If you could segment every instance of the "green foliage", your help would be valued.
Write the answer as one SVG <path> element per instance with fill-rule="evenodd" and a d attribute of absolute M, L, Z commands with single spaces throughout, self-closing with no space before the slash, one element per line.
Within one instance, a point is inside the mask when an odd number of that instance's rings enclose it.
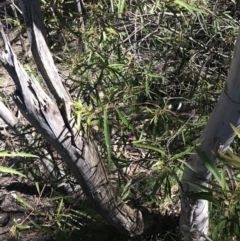
<path fill-rule="evenodd" d="M 107 133 L 112 133 L 117 129 L 120 135 L 119 148 L 127 137 L 126 133 L 131 133 L 135 140 L 129 145 L 139 148 L 145 155 L 145 168 L 152 168 L 151 177 L 142 175 L 131 176 L 128 181 L 122 180 L 120 191 L 121 196 L 128 202 L 140 193 L 142 204 L 148 206 L 153 203 L 162 206 L 167 196 L 173 197 L 171 187 L 178 182 L 184 157 L 191 153 L 191 147 L 203 128 L 210 113 L 220 93 L 229 68 L 230 58 L 229 50 L 232 50 L 237 32 L 238 26 L 231 13 L 219 5 L 214 8 L 209 1 L 155 1 L 152 5 L 144 1 L 136 1 L 135 6 L 129 1 L 110 1 L 111 9 L 99 0 L 97 6 L 91 5 L 88 10 L 89 18 L 82 33 L 81 40 L 70 63 L 73 74 L 77 76 L 75 91 L 79 90 L 77 96 L 95 108 L 102 106 L 108 106 L 107 113 L 107 119 L 109 127 Z M 216 198 L 216 192 L 205 192 L 210 190 L 206 190 L 198 195 L 215 203 L 229 203 L 226 222 L 220 221 L 213 236 L 216 240 L 224 235 L 229 237 L 237 227 L 237 223 L 231 212 L 237 211 L 231 204 L 235 194 L 230 191 L 225 180 L 225 172 L 215 168 L 210 162 L 206 161 L 207 166 L 217 180 L 217 184 L 212 184 L 218 192 L 221 198 Z M 112 151 L 111 155 L 118 170 L 134 163 L 120 154 L 124 160 L 120 161 L 113 156 L 119 156 L 119 151 Z M 98 114 L 99 121 L 98 132 L 106 133 L 106 122 L 100 119 L 106 119 L 106 112 L 104 108 Z M 234 224 L 226 233 L 222 232 L 230 223 Z M 109 139 L 105 139 L 103 146 L 109 147 Z M 153 13 L 158 14 L 158 19 L 154 18 Z M 228 30 L 225 26 L 232 26 Z M 226 227 L 220 231 L 222 226 Z M 110 152 L 108 148 L 108 157 Z"/>
<path fill-rule="evenodd" d="M 84 125 L 84 130 L 87 134 L 89 131 L 89 129 L 92 123 L 92 120 L 94 117 L 95 116 L 94 111 L 92 106 L 87 106 L 81 103 L 81 101 L 77 101 L 73 103 L 74 113 L 74 114 L 76 118 L 77 129 L 80 131 L 82 125 Z"/>
<path fill-rule="evenodd" d="M 84 10 L 82 14 L 77 13 L 73 0 L 42 0 L 42 7 L 49 45 L 60 68 L 68 70 L 72 76 L 65 83 L 74 99 L 72 116 L 76 119 L 78 130 L 83 130 L 97 142 L 101 156 L 106 161 L 111 181 L 119 194 L 126 202 L 147 208 L 152 206 L 163 207 L 174 204 L 178 205 L 178 195 L 173 193 L 172 186 L 178 186 L 183 167 L 186 163 L 186 158 L 191 154 L 195 141 L 199 136 L 221 92 L 229 67 L 231 56 L 238 29 L 238 13 L 236 4 L 230 0 L 211 1 L 185 0 L 134 0 L 111 0 L 84 1 Z M 215 236 L 226 231 L 233 219 L 234 199 L 236 193 L 228 187 L 225 173 L 212 165 L 203 153 L 199 150 L 206 165 L 217 180 L 210 183 L 214 189 L 200 187 L 204 192 L 196 194 L 215 203 L 222 202 L 221 212 L 227 214 L 221 218 Z M 63 207 L 66 199 L 60 197 L 57 210 L 51 213 L 52 223 L 56 225 L 65 239 L 64 229 L 69 231 L 71 225 L 66 220 L 71 216 L 83 216 Z M 33 145 L 41 149 L 43 145 L 52 155 L 56 169 L 60 164 L 51 148 L 41 139 L 37 137 Z M 39 169 L 35 168 L 25 168 L 26 173 L 35 182 L 45 181 Z M 89 240 L 112 240 L 105 234 L 97 238 L 90 230 L 91 224 L 89 230 L 87 226 L 79 230 L 88 230 Z M 233 154 L 228 154 L 231 160 L 238 161 Z M 92 223 L 98 230 L 97 222 L 87 220 Z M 69 181 L 71 175 L 66 171 Z M 236 230 L 234 225 L 229 231 Z M 77 224 L 72 228 L 77 231 Z M 149 236 L 148 241 L 155 238 Z M 229 204 L 226 209 L 225 202 Z M 139 240 L 145 240 L 142 236 Z M 226 156 L 221 157 L 227 160 Z"/>
<path fill-rule="evenodd" d="M 38 158 L 38 156 L 33 154 L 22 152 L 5 151 L 4 151 L 0 151 L 0 157 L 18 157 L 33 158 Z"/>
<path fill-rule="evenodd" d="M 10 174 L 15 174 L 23 177 L 27 177 L 25 175 L 18 171 L 12 168 L 4 167 L 5 166 L 0 166 L 0 172 L 2 172 Z"/>
<path fill-rule="evenodd" d="M 34 158 L 38 158 L 38 156 L 31 154 L 23 152 L 4 151 L 0 151 L 0 157 L 17 157 Z M 0 166 L 0 172 L 11 174 L 19 175 L 20 176 L 25 177 L 27 176 L 23 174 L 15 169 L 4 166 Z"/>
<path fill-rule="evenodd" d="M 212 6 L 210 1 L 153 1 L 150 5 L 149 1 L 99 1 L 94 4 L 86 4 L 86 11 L 85 28 L 81 30 L 81 36 L 78 40 L 78 45 L 66 52 L 67 60 L 63 65 L 70 66 L 75 79 L 71 90 L 77 98 L 95 111 L 95 126 L 99 137 L 98 142 L 103 151 L 103 158 L 114 161 L 116 168 L 111 168 L 111 172 L 123 169 L 134 162 L 123 155 L 123 150 L 130 145 L 132 149 L 137 148 L 144 154 L 143 163 L 144 168 L 153 170 L 152 175 L 169 179 L 172 185 L 177 180 L 173 174 L 177 169 L 180 176 L 185 156 L 189 155 L 193 143 L 198 137 L 206 122 L 221 91 L 226 75 L 230 60 L 229 50 L 233 49 L 235 38 L 238 28 L 237 22 L 233 17 L 234 12 L 227 11 L 225 6 Z M 138 177 L 130 177 L 131 182 L 123 179 L 120 184 L 124 188 L 129 185 L 138 189 Z M 158 182 L 154 181 L 153 184 L 156 196 L 164 182 Z M 117 144 L 115 149 L 111 145 L 117 138 Z M 156 163 L 161 167 L 155 171 Z M 227 31 L 226 26 L 232 26 Z M 128 142 L 129 136 L 133 139 Z M 179 157 L 179 153 L 185 154 Z"/>
<path fill-rule="evenodd" d="M 227 241 L 240 239 L 240 226 L 239 222 L 240 208 L 240 195 L 239 182 L 240 180 L 237 173 L 239 172 L 233 168 L 239 168 L 240 164 L 240 158 L 229 150 L 224 154 L 219 151 L 217 154 L 220 161 L 217 167 L 212 162 L 207 156 L 201 149 L 197 147 L 196 150 L 197 153 L 201 158 L 209 172 L 213 175 L 214 179 L 208 183 L 208 186 L 200 185 L 196 183 L 189 183 L 197 188 L 201 191 L 197 193 L 186 192 L 185 195 L 192 198 L 199 199 L 203 199 L 208 200 L 211 204 L 210 209 L 212 218 L 210 218 L 211 235 L 214 241 L 219 239 Z M 239 138 L 239 130 L 232 126 L 236 133 Z"/>

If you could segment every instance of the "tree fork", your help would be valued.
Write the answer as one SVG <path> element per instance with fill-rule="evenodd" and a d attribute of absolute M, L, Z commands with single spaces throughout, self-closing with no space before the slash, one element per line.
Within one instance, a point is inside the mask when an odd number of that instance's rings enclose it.
<path fill-rule="evenodd" d="M 41 13 L 39 0 L 20 0 L 32 51 L 37 66 L 43 77 L 50 92 L 56 100 L 51 99 L 43 90 L 35 78 L 28 75 L 17 59 L 3 30 L 2 24 L 0 27 L 2 37 L 5 45 L 5 49 L 2 53 L 1 58 L 2 63 L 14 81 L 16 86 L 16 90 L 13 97 L 15 102 L 23 115 L 37 130 L 56 150 L 65 162 L 81 186 L 86 195 L 100 215 L 112 225 L 120 231 L 131 236 L 139 235 L 143 232 L 144 226 L 142 215 L 140 211 L 132 209 L 123 202 L 119 197 L 114 194 L 112 187 L 109 181 L 102 161 L 99 156 L 96 146 L 93 141 L 82 132 L 77 130 L 74 120 L 70 120 L 70 105 L 71 99 L 67 93 L 58 74 L 45 40 L 43 27 L 44 27 Z"/>

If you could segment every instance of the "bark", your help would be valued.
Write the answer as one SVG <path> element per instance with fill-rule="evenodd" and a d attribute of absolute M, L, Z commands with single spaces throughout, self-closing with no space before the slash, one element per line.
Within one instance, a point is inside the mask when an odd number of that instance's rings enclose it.
<path fill-rule="evenodd" d="M 63 177 L 67 175 L 61 170 L 60 170 L 54 166 L 53 161 L 51 157 L 46 150 L 37 150 L 34 148 L 31 153 L 39 156 L 39 160 L 43 165 L 46 171 L 50 174 L 53 179 L 57 180 L 62 179 L 61 186 L 63 186 L 66 192 L 70 195 L 74 192 L 74 191 L 79 190 L 79 186 L 74 185 L 74 187 L 67 182 Z M 20 135 L 20 141 L 21 141 L 27 146 L 32 146 L 29 142 L 26 136 L 21 130 L 22 129 L 19 123 L 18 119 L 6 106 L 1 100 L 0 103 L 0 116 L 6 124 L 2 127 L 4 128 L 9 127 L 14 131 L 16 135 Z"/>
<path fill-rule="evenodd" d="M 114 192 L 107 177 L 106 172 L 95 145 L 93 141 L 82 132 L 77 131 L 74 120 L 70 121 L 70 105 L 71 99 L 64 87 L 58 73 L 49 50 L 47 46 L 43 32 L 43 25 L 39 0 L 22 0 L 21 3 L 27 30 L 31 45 L 31 49 L 38 68 L 44 79 L 49 90 L 55 99 L 55 101 L 47 95 L 34 77 L 29 77 L 17 59 L 11 48 L 10 44 L 1 27 L 1 32 L 5 45 L 5 51 L 2 52 L 1 60 L 3 65 L 11 76 L 16 86 L 16 90 L 13 97 L 22 114 L 55 149 L 66 163 L 89 199 L 97 211 L 107 221 L 121 232 L 132 236 L 141 234 L 143 230 L 143 221 L 141 212 L 130 208 L 117 197 Z"/>
<path fill-rule="evenodd" d="M 15 116 L 5 105 L 1 100 L 0 102 L 0 116 L 6 124 L 6 126 L 8 126 L 16 132 L 18 132 L 16 128 L 16 126 L 18 122 L 17 116 L 16 118 Z"/>
<path fill-rule="evenodd" d="M 63 85 L 62 80 L 54 63 L 52 55 L 47 45 L 46 41 L 46 37 L 43 19 L 41 10 L 40 5 L 40 1 L 37 0 L 33 1 L 25 0 L 21 0 L 20 3 L 23 14 L 27 32 L 31 50 L 36 64 L 38 69 L 42 76 L 47 88 L 48 88 L 49 92 L 55 98 L 56 102 L 59 107 L 63 117 L 67 124 L 70 119 L 70 107 L 71 99 L 66 89 Z"/>
<path fill-rule="evenodd" d="M 217 163 L 217 159 L 214 154 L 220 149 L 222 153 L 226 151 L 233 140 L 235 136 L 235 134 L 230 126 L 230 123 L 237 127 L 239 130 L 240 126 L 240 31 L 239 33 L 230 69 L 226 83 L 220 97 L 206 126 L 202 133 L 199 141 L 200 147 L 215 164 Z M 195 200 L 184 197 L 184 193 L 181 194 L 181 211 L 180 226 L 186 240 L 196 240 L 195 237 L 206 237 L 208 232 L 208 225 L 209 221 L 208 212 L 208 202 L 205 200 Z M 188 159 L 188 164 L 198 171 L 198 175 L 187 167 L 185 168 L 182 180 L 183 191 L 197 192 L 198 190 L 194 187 L 186 182 L 184 181 L 191 181 L 203 185 L 207 185 L 207 183 L 210 179 L 211 175 L 204 165 L 200 158 L 195 153 Z"/>

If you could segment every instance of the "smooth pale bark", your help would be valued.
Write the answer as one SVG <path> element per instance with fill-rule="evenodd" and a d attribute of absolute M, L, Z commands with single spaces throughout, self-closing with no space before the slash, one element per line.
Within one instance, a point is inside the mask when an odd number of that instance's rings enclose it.
<path fill-rule="evenodd" d="M 235 134 L 230 126 L 230 123 L 239 129 L 240 127 L 240 32 L 239 32 L 233 58 L 227 80 L 221 95 L 199 140 L 200 147 L 215 165 L 217 162 L 217 157 L 212 153 L 216 153 L 219 150 L 225 152 L 235 137 Z M 195 200 L 184 197 L 184 193 L 181 194 L 181 210 L 180 227 L 186 240 L 196 240 L 196 237 L 206 237 L 208 232 L 208 225 L 209 221 L 208 212 L 208 202 L 205 200 Z M 198 190 L 194 187 L 186 182 L 185 181 L 194 182 L 203 185 L 207 185 L 207 183 L 210 179 L 211 175 L 208 171 L 199 157 L 195 153 L 188 159 L 188 164 L 194 168 L 198 173 L 198 175 L 187 167 L 185 168 L 182 180 L 183 191 L 197 192 Z"/>
<path fill-rule="evenodd" d="M 16 129 L 16 124 L 17 126 L 18 121 L 17 117 L 8 109 L 2 101 L 0 101 L 0 116 L 4 121 L 6 124 L 6 126 L 8 126 L 14 130 L 14 131 L 18 131 Z"/>
<path fill-rule="evenodd" d="M 52 57 L 45 41 L 39 0 L 22 0 L 21 3 L 29 37 L 34 58 L 50 92 L 54 98 L 50 98 L 43 90 L 34 77 L 30 77 L 18 61 L 3 30 L 1 24 L 1 32 L 5 45 L 5 49 L 2 53 L 1 58 L 2 63 L 14 81 L 16 86 L 16 90 L 13 97 L 15 102 L 23 115 L 37 130 L 55 149 L 65 162 L 89 199 L 99 214 L 107 221 L 121 232 L 132 236 L 142 234 L 144 226 L 141 212 L 133 209 L 128 206 L 115 194 L 109 181 L 102 161 L 99 156 L 96 146 L 92 140 L 82 132 L 77 130 L 74 120 L 70 121 L 70 105 L 71 99 L 64 87 L 53 62 Z"/>

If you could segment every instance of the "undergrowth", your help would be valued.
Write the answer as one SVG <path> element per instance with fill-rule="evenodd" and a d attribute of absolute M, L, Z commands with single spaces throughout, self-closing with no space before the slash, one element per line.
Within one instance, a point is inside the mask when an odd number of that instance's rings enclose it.
<path fill-rule="evenodd" d="M 112 0 L 85 1 L 82 14 L 77 13 L 72 1 L 49 0 L 51 1 L 41 1 L 49 44 L 59 68 L 63 70 L 68 70 L 69 74 L 65 84 L 74 100 L 73 113 L 77 120 L 78 128 L 84 128 L 87 133 L 94 136 L 114 187 L 124 201 L 145 209 L 157 209 L 158 221 L 163 221 L 165 216 L 174 223 L 169 227 L 161 227 L 166 230 L 151 233 L 136 239 L 117 237 L 115 231 L 102 231 L 107 227 L 103 221 L 95 221 L 95 214 L 88 216 L 87 212 L 81 222 L 75 222 L 68 226 L 66 220 L 75 216 L 65 197 L 59 201 L 57 210 L 52 215 L 52 222 L 58 229 L 59 240 L 73 240 L 80 235 L 86 240 L 177 240 L 177 220 L 179 213 L 179 181 L 187 158 L 197 141 L 222 90 L 227 74 L 238 29 L 239 11 L 238 6 L 234 1 L 226 0 L 213 1 L 181 0 L 170 1 L 166 0 L 136 1 Z M 40 172 L 31 173 L 30 177 L 38 178 L 37 182 L 43 182 Z M 59 166 L 59 161 L 51 148 L 47 147 L 52 156 L 56 157 L 54 165 Z M 218 216 L 213 214 L 211 228 L 219 221 Z M 47 146 L 41 139 L 36 139 L 37 147 Z M 23 170 L 29 174 L 29 167 Z M 26 147 L 23 151 L 32 151 Z"/>

